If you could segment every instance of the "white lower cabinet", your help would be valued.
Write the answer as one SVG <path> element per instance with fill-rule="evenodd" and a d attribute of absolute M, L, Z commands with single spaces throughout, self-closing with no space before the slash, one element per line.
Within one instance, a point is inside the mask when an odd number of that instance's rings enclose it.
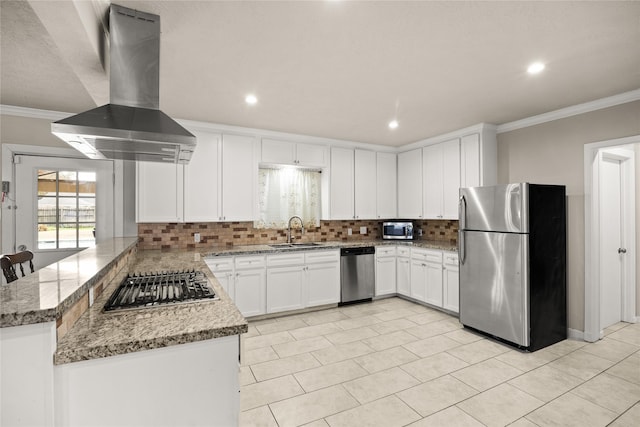
<path fill-rule="evenodd" d="M 310 307 L 328 304 L 338 303 L 340 300 L 340 257 L 338 249 L 330 251 L 311 251 L 305 253 L 306 290 L 307 290 L 305 306 Z"/>
<path fill-rule="evenodd" d="M 266 313 L 266 281 L 265 256 L 245 256 L 243 257 L 218 257 L 206 259 L 206 263 L 220 284 L 234 302 L 241 313 L 245 316 L 254 316 Z"/>
<path fill-rule="evenodd" d="M 396 246 L 378 246 L 376 249 L 376 263 L 375 286 L 375 295 L 378 296 L 396 293 Z"/>
<path fill-rule="evenodd" d="M 274 313 L 328 304 L 338 303 L 340 298 L 340 266 L 338 249 L 329 251 L 298 251 L 284 254 L 268 255 L 267 260 L 266 313 Z"/>
<path fill-rule="evenodd" d="M 429 249 L 417 248 L 412 248 L 411 253 L 411 297 L 438 307 L 442 307 L 443 300 L 442 257 L 442 251 Z"/>
<path fill-rule="evenodd" d="M 396 279 L 397 293 L 406 296 L 411 296 L 411 268 L 410 249 L 408 248 L 399 246 L 397 249 L 397 257 L 396 266 L 397 270 L 396 275 Z"/>
<path fill-rule="evenodd" d="M 443 279 L 443 289 L 444 293 L 443 298 L 443 308 L 450 311 L 457 313 L 459 312 L 459 274 L 458 253 L 444 252 L 444 257 L 443 264 L 444 268 Z"/>

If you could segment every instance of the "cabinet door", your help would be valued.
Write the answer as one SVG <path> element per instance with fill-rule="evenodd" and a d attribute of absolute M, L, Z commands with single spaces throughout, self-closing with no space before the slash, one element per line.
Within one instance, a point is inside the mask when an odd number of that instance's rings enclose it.
<path fill-rule="evenodd" d="M 458 205 L 460 181 L 460 148 L 459 140 L 457 139 L 442 144 L 443 153 L 443 177 L 442 179 L 443 187 L 442 191 L 443 195 L 443 205 L 442 218 L 447 219 L 458 219 Z"/>
<path fill-rule="evenodd" d="M 224 272 L 220 272 L 213 274 L 223 288 L 227 293 L 231 299 L 235 302 L 235 293 L 233 276 L 233 272 L 229 271 Z"/>
<path fill-rule="evenodd" d="M 443 308 L 456 313 L 459 313 L 459 272 L 458 268 L 447 266 L 445 266 L 444 273 L 444 287 L 443 285 L 444 293 Z"/>
<path fill-rule="evenodd" d="M 222 220 L 227 221 L 250 221 L 254 219 L 256 195 L 257 175 L 258 166 L 255 156 L 255 141 L 253 137 L 233 135 L 223 135 L 222 158 Z"/>
<path fill-rule="evenodd" d="M 460 156 L 461 160 L 460 187 L 474 187 L 483 185 L 481 178 L 481 165 L 480 142 L 480 134 L 473 134 L 462 137 L 460 146 L 461 154 Z"/>
<path fill-rule="evenodd" d="M 354 150 L 339 148 L 331 148 L 330 192 L 330 218 L 336 220 L 345 220 L 354 218 Z"/>
<path fill-rule="evenodd" d="M 279 267 L 269 268 L 267 272 L 267 313 L 272 313 L 303 308 L 304 304 L 303 297 L 304 266 L 292 266 L 288 267 Z"/>
<path fill-rule="evenodd" d="M 244 316 L 251 316 L 260 315 L 265 313 L 266 288 L 265 273 L 265 268 L 260 269 L 238 271 L 235 275 L 235 304 Z"/>
<path fill-rule="evenodd" d="M 219 207 L 220 169 L 219 155 L 220 145 L 220 136 L 198 132 L 196 134 L 198 142 L 189 164 L 184 166 L 184 222 L 203 222 L 218 221 L 220 217 Z"/>
<path fill-rule="evenodd" d="M 442 219 L 443 186 L 443 144 L 436 144 L 423 148 L 423 213 L 425 219 Z"/>
<path fill-rule="evenodd" d="M 426 301 L 426 282 L 427 278 L 426 265 L 423 261 L 417 260 L 411 260 L 410 292 L 410 296 L 415 299 L 421 301 Z"/>
<path fill-rule="evenodd" d="M 426 296 L 424 301 L 428 303 L 439 307 L 443 307 L 443 269 L 441 263 L 426 263 L 424 269 L 426 277 Z"/>
<path fill-rule="evenodd" d="M 307 276 L 306 287 L 307 293 L 305 306 L 309 307 L 326 304 L 332 304 L 340 302 L 340 262 L 330 262 L 332 263 L 312 264 L 307 265 L 305 269 Z"/>
<path fill-rule="evenodd" d="M 397 184 L 398 192 L 398 217 L 407 218 L 415 219 L 422 218 L 422 199 L 423 195 L 422 188 L 422 156 L 421 149 L 416 149 L 410 151 L 398 154 L 398 180 Z"/>
<path fill-rule="evenodd" d="M 149 222 L 183 222 L 183 165 L 137 161 L 136 166 L 136 221 L 140 223 Z"/>
<path fill-rule="evenodd" d="M 327 165 L 328 149 L 326 146 L 307 144 L 296 144 L 296 164 L 303 166 L 309 166 L 324 167 Z"/>
<path fill-rule="evenodd" d="M 378 219 L 391 219 L 397 217 L 397 157 L 395 153 L 376 153 L 376 211 Z"/>
<path fill-rule="evenodd" d="M 402 294 L 400 295 L 410 296 L 411 292 L 410 288 L 411 270 L 411 263 L 410 258 L 398 257 L 397 260 L 397 283 L 397 293 Z"/>
<path fill-rule="evenodd" d="M 261 143 L 262 150 L 261 161 L 265 163 L 288 164 L 295 164 L 295 143 L 268 139 L 262 139 L 262 145 Z"/>
<path fill-rule="evenodd" d="M 375 295 L 377 296 L 396 293 L 396 257 L 382 257 L 376 259 Z"/>
<path fill-rule="evenodd" d="M 354 192 L 355 208 L 355 219 L 376 219 L 376 153 L 373 151 L 359 150 L 355 150 Z"/>

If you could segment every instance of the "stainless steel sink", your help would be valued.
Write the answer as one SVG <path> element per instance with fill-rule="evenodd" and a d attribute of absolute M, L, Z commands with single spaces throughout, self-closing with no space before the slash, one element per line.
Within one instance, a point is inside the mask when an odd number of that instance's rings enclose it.
<path fill-rule="evenodd" d="M 320 243 L 310 242 L 301 242 L 297 243 L 282 243 L 269 245 L 270 247 L 275 248 L 286 248 L 305 247 L 309 247 L 318 246 L 319 244 Z"/>

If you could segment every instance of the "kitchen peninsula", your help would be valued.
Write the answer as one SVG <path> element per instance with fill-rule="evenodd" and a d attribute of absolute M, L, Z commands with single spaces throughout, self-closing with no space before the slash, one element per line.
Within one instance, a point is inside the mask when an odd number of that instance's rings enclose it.
<path fill-rule="evenodd" d="M 137 251 L 137 238 L 118 238 L 101 243 L 42 269 L 0 289 L 0 322 L 2 393 L 1 425 L 167 425 L 215 423 L 236 425 L 239 411 L 239 385 L 238 381 L 239 335 L 247 330 L 247 323 L 207 268 L 198 252 L 172 251 Z M 102 309 L 109 296 L 128 273 L 192 269 L 204 272 L 219 299 L 194 303 L 104 314 Z M 105 412 L 105 405 L 114 407 Z"/>

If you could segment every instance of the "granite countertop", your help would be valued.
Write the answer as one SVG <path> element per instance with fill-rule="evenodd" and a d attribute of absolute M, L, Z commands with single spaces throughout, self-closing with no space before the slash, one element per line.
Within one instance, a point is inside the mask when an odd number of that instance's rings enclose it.
<path fill-rule="evenodd" d="M 73 327 L 59 342 L 54 358 L 55 365 L 122 354 L 226 336 L 248 332 L 247 322 L 207 267 L 200 252 L 180 250 L 139 250 L 135 262 L 127 271 L 123 271 L 114 278 L 89 310 L 81 316 Z M 182 304 L 104 313 L 103 306 L 127 273 L 178 270 L 191 270 L 199 270 L 206 274 L 219 299 Z"/>
<path fill-rule="evenodd" d="M 424 240 L 402 241 L 404 240 L 386 240 L 378 239 L 367 241 L 342 241 L 320 242 L 313 246 L 274 247 L 267 244 L 247 245 L 228 247 L 223 246 L 206 249 L 201 250 L 202 256 L 208 257 L 242 255 L 263 254 L 288 253 L 292 251 L 298 251 L 336 249 L 350 247 L 377 246 L 390 245 L 399 246 L 406 246 L 458 252 L 457 245 L 453 244 L 448 241 Z M 281 243 L 275 243 L 275 245 L 281 245 Z"/>
<path fill-rule="evenodd" d="M 48 322 L 55 321 L 76 302 L 87 293 L 88 289 L 109 273 L 113 267 L 126 253 L 137 244 L 137 237 L 111 239 L 52 264 L 9 284 L 0 286 L 0 327 L 7 327 Z"/>

